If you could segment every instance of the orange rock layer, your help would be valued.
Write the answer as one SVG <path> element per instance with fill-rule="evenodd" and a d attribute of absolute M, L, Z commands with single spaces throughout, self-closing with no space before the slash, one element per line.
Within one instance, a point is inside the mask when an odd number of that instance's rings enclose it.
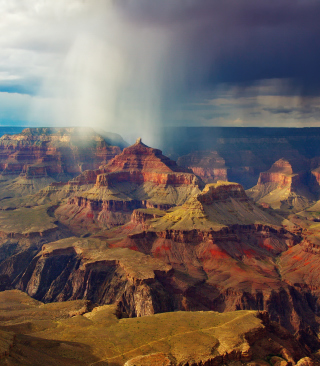
<path fill-rule="evenodd" d="M 102 137 L 97 134 L 92 130 L 88 129 L 88 141 L 85 141 L 84 136 L 79 135 L 80 129 L 75 128 L 53 129 L 45 129 L 29 128 L 24 130 L 21 134 L 13 135 L 5 135 L 0 138 L 0 170 L 2 175 L 12 175 L 23 174 L 29 177 L 34 177 L 50 175 L 67 174 L 76 175 L 87 169 L 94 169 L 107 162 L 121 152 L 120 148 L 115 146 L 109 146 Z"/>
<path fill-rule="evenodd" d="M 293 171 L 292 166 L 289 161 L 283 159 L 279 159 L 281 160 L 276 161 L 268 171 L 260 173 L 259 179 L 257 185 L 262 185 L 268 183 L 277 183 L 279 188 L 283 188 L 286 186 L 297 186 L 301 181 L 303 174 L 299 172 L 295 173 Z"/>
<path fill-rule="evenodd" d="M 227 170 L 225 164 L 225 160 L 215 151 L 198 151 L 189 154 L 185 156 L 179 157 L 178 161 L 178 165 L 189 168 L 206 183 L 211 183 L 219 181 L 217 180 L 228 181 Z"/>

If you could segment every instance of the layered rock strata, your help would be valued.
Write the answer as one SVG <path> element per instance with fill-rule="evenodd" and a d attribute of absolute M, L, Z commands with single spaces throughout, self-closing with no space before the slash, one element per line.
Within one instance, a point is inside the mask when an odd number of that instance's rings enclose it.
<path fill-rule="evenodd" d="M 179 157 L 177 164 L 181 166 L 189 168 L 206 183 L 211 183 L 216 182 L 219 180 L 226 181 L 228 180 L 227 173 L 227 168 L 225 165 L 225 160 L 215 151 L 209 151 L 207 152 L 197 152 L 191 153 L 187 155 Z"/>
<path fill-rule="evenodd" d="M 257 309 L 269 311 L 271 318 L 291 331 L 310 338 L 307 342 L 311 348 L 317 349 L 318 345 L 316 334 L 318 325 L 317 315 L 318 287 L 307 286 L 303 288 L 291 278 L 290 282 L 283 274 L 285 266 L 279 262 L 279 256 L 285 258 L 305 244 L 301 241 L 301 229 L 291 224 L 270 210 L 263 210 L 250 201 L 239 184 L 218 182 L 205 187 L 203 192 L 190 199 L 183 205 L 167 213 L 144 210 L 133 211 L 132 222 L 123 227 L 122 233 L 128 233 L 132 228 L 126 239 L 122 238 L 120 229 L 113 235 L 118 235 L 119 239 L 113 238 L 113 247 L 123 247 L 132 248 L 159 259 L 173 267 L 174 273 L 172 277 L 165 280 L 164 286 L 174 297 L 175 306 L 182 310 L 205 310 L 230 311 L 242 309 Z M 307 300 L 314 297 L 314 303 Z"/>
<path fill-rule="evenodd" d="M 291 212 L 301 211 L 312 204 L 315 198 L 310 189 L 306 186 L 307 180 L 307 171 L 302 169 L 301 164 L 295 164 L 284 159 L 277 160 L 268 171 L 260 173 L 259 179 L 257 185 L 247 191 L 247 193 L 254 201 L 266 206 L 271 207 L 275 209 L 288 210 Z"/>
<path fill-rule="evenodd" d="M 128 316 L 140 316 L 173 310 L 170 297 L 163 287 L 160 280 L 172 276 L 172 267 L 160 261 L 133 250 L 125 249 L 109 249 L 100 241 L 96 239 L 78 239 L 73 237 L 49 244 L 44 245 L 41 252 L 33 260 L 14 285 L 36 299 L 47 302 L 86 299 L 98 304 L 107 304 L 116 303 L 120 312 L 124 312 Z"/>
<path fill-rule="evenodd" d="M 72 175 L 78 174 L 87 169 L 92 169 L 108 161 L 121 152 L 120 148 L 113 146 L 109 146 L 103 138 L 93 130 L 89 128 L 28 128 L 23 130 L 20 134 L 12 135 L 3 135 L 0 139 L 0 169 L 2 175 L 10 175 L 23 174 L 27 177 L 36 177 L 51 175 L 57 175 L 61 174 Z"/>
<path fill-rule="evenodd" d="M 109 231 L 101 232 L 95 237 L 91 230 L 91 238 L 71 238 L 43 245 L 41 253 L 22 253 L 29 261 L 19 273 L 18 269 L 22 257 L 16 256 L 0 268 L 0 275 L 8 275 L 12 285 L 45 302 L 86 299 L 99 304 L 116 304 L 119 314 L 132 317 L 176 310 L 212 310 L 221 312 L 239 310 L 268 310 L 271 318 L 306 340 L 306 344 L 314 351 L 319 346 L 316 336 L 318 324 L 318 285 L 312 280 L 308 286 L 302 287 L 297 280 L 284 273 L 291 259 L 289 255 L 305 245 L 301 240 L 301 229 L 268 209 L 262 209 L 248 199 L 242 186 L 238 183 L 220 182 L 208 185 L 182 204 L 167 211 L 158 209 L 128 209 L 128 222 L 124 225 Z M 78 225 L 83 229 L 88 221 L 83 217 L 84 222 Z M 76 210 L 76 206 L 69 203 L 70 210 Z M 299 270 L 303 276 L 307 266 Z M 311 253 L 312 260 L 316 260 L 316 254 Z"/>
<path fill-rule="evenodd" d="M 91 188 L 70 198 L 67 205 L 60 207 L 56 212 L 58 219 L 75 230 L 80 230 L 80 223 L 86 221 L 86 230 L 91 224 L 91 231 L 95 225 L 109 227 L 123 224 L 129 221 L 133 210 L 140 208 L 150 208 L 167 209 L 184 202 L 191 196 L 200 191 L 203 182 L 189 170 L 178 166 L 175 162 L 164 156 L 160 150 L 154 149 L 144 145 L 139 138 L 134 145 L 124 149 L 122 153 L 103 166 L 96 170 L 85 172 L 73 180 L 69 182 L 69 186 L 91 186 Z"/>

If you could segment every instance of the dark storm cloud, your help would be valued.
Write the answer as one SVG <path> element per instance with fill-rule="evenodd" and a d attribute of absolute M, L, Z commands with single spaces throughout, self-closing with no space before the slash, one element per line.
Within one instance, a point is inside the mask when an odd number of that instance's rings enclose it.
<path fill-rule="evenodd" d="M 320 12 L 320 1 L 299 0 L 67 0 L 44 1 L 40 0 L 2 0 L 0 4 L 1 21 L 0 48 L 0 104 L 7 107 L 2 112 L 3 119 L 11 115 L 44 125 L 90 125 L 124 134 L 130 131 L 148 138 L 151 145 L 159 126 L 168 124 L 189 125 L 294 125 L 319 123 L 320 67 L 320 27 L 318 19 Z"/>
<path fill-rule="evenodd" d="M 310 105 L 306 106 L 302 106 L 298 108 L 287 108 L 283 107 L 273 108 L 262 108 L 262 110 L 276 115 L 279 114 L 295 114 L 295 118 L 298 118 L 303 119 L 307 117 L 313 116 L 314 117 L 319 117 L 320 115 L 320 107 L 319 107 L 315 105 Z"/>
<path fill-rule="evenodd" d="M 220 1 L 212 0 L 151 2 L 147 0 L 121 1 L 116 4 L 130 21 L 156 27 L 166 27 L 172 31 L 171 37 L 176 40 L 171 50 L 171 55 L 166 66 L 170 78 L 170 69 L 174 72 L 177 62 L 184 58 L 186 73 L 185 86 L 192 90 L 196 88 L 212 89 L 218 83 L 226 82 L 236 84 L 245 85 L 259 79 L 282 78 L 288 78 L 293 79 L 292 88 L 285 90 L 288 94 L 292 93 L 306 95 L 319 93 L 320 87 L 320 24 L 319 20 L 320 8 L 320 1 L 284 0 L 277 1 L 271 0 L 228 0 Z M 169 89 L 171 84 L 166 84 Z"/>
<path fill-rule="evenodd" d="M 282 108 L 263 108 L 263 110 L 269 112 L 273 114 L 289 114 L 294 112 L 295 110 L 292 108 L 286 108 L 280 107 Z"/>

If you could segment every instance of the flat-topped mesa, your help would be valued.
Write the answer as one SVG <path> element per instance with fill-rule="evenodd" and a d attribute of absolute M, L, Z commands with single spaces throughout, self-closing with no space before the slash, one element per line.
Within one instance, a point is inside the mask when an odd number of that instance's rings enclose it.
<path fill-rule="evenodd" d="M 288 160 L 282 159 L 277 160 L 268 171 L 260 173 L 259 179 L 257 185 L 262 185 L 268 183 L 278 183 L 279 188 L 284 187 L 288 185 L 293 185 L 293 186 L 297 184 L 301 181 L 301 177 L 302 173 L 294 173 L 292 164 Z"/>
<path fill-rule="evenodd" d="M 268 213 L 263 211 L 248 198 L 243 188 L 240 184 L 220 181 L 216 183 L 206 185 L 202 192 L 196 194 L 187 200 L 184 204 L 169 211 L 165 215 L 161 216 L 157 219 L 150 221 L 149 231 L 164 232 L 173 232 L 178 233 L 182 237 L 185 233 L 189 233 L 195 230 L 201 233 L 201 238 L 205 232 L 219 231 L 241 225 L 261 226 L 265 227 L 274 226 L 280 227 L 282 220 L 280 217 L 272 216 Z M 143 223 L 146 228 L 147 223 Z"/>
<path fill-rule="evenodd" d="M 216 201 L 226 200 L 231 198 L 243 200 L 247 200 L 248 198 L 241 184 L 236 183 L 219 181 L 216 183 L 206 185 L 203 191 L 199 194 L 197 198 L 200 203 L 209 205 Z"/>

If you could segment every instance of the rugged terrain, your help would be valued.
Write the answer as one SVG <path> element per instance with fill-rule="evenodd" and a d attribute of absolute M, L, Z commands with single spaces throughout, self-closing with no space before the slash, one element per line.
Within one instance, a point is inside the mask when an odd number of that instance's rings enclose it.
<path fill-rule="evenodd" d="M 314 204 L 316 195 L 312 192 L 314 187 L 308 187 L 308 173 L 306 170 L 306 161 L 289 161 L 281 158 L 280 160 L 276 161 L 268 171 L 260 173 L 259 179 L 257 185 L 247 191 L 247 194 L 255 201 L 265 206 L 271 207 L 275 209 L 286 210 L 289 212 L 298 212 Z"/>
<path fill-rule="evenodd" d="M 134 145 L 124 149 L 122 153 L 111 160 L 108 164 L 100 166 L 97 170 L 86 171 L 68 183 L 68 186 L 84 186 L 84 190 L 73 195 L 66 204 L 59 207 L 56 211 L 57 218 L 64 224 L 73 228 L 74 232 L 93 230 L 98 226 L 111 227 L 123 224 L 129 221 L 133 210 L 139 208 L 151 208 L 166 209 L 185 202 L 190 196 L 198 192 L 203 185 L 202 181 L 189 170 L 178 166 L 175 162 L 164 156 L 160 150 L 154 149 L 144 145 L 139 138 Z"/>
<path fill-rule="evenodd" d="M 244 309 L 268 310 L 271 318 L 300 337 L 308 333 L 307 345 L 313 351 L 320 347 L 317 340 L 318 324 L 318 285 L 316 277 L 308 270 L 306 274 L 300 266 L 296 273 L 303 273 L 311 279 L 298 281 L 291 273 L 296 254 L 308 252 L 307 263 L 317 263 L 317 251 L 309 251 L 308 240 L 302 240 L 301 230 L 299 226 L 267 209 L 261 209 L 248 199 L 241 184 L 220 182 L 206 186 L 203 191 L 192 196 L 182 205 L 163 211 L 156 209 L 139 209 L 133 211 L 130 222 L 110 230 L 103 230 L 87 238 L 71 237 L 43 245 L 41 250 L 20 273 L 16 273 L 20 261 L 19 257 L 10 257 L 2 262 L 0 272 L 7 277 L 11 286 L 23 290 L 38 300 L 47 302 L 86 299 L 98 304 L 115 304 L 119 312 L 131 317 L 148 315 L 177 310 L 213 310 L 222 312 Z"/>
<path fill-rule="evenodd" d="M 0 186 L 1 190 L 0 195 L 1 199 L 26 195 L 32 193 L 36 192 L 53 182 L 60 181 L 66 181 L 78 175 L 83 171 L 87 169 L 94 169 L 105 163 L 121 152 L 120 148 L 116 146 L 111 146 L 107 143 L 105 138 L 98 134 L 93 129 L 87 128 L 26 128 L 21 133 L 13 135 L 5 134 L 0 139 Z"/>
<path fill-rule="evenodd" d="M 268 365 L 268 362 L 285 366 L 294 364 L 311 366 L 318 362 L 314 356 L 312 361 L 309 351 L 291 335 L 277 324 L 270 321 L 267 312 L 240 311 L 221 314 L 214 312 L 181 312 L 167 313 L 131 319 L 117 317 L 114 306 L 108 305 L 93 308 L 88 301 L 74 301 L 46 304 L 34 300 L 21 292 L 15 290 L 0 293 L 1 318 L 0 323 L 0 365 L 97 365 L 113 365 L 140 366 L 147 365 L 186 366 L 191 364 L 195 366 L 231 364 Z"/>
<path fill-rule="evenodd" d="M 196 151 L 198 152 L 191 153 L 185 156 L 181 156 L 177 161 L 178 165 L 189 168 L 205 182 L 210 183 L 217 182 L 218 180 L 227 181 L 227 168 L 225 165 L 225 160 L 219 156 L 219 154 L 215 151 Z"/>
<path fill-rule="evenodd" d="M 320 300 L 320 285 L 318 277 L 320 236 L 319 178 L 317 174 L 319 159 L 314 154 L 316 147 L 308 153 L 292 143 L 277 141 L 269 157 L 262 160 L 256 150 L 244 152 L 241 148 L 251 144 L 240 139 L 232 141 L 242 152 L 232 158 L 232 152 L 192 152 L 179 159 L 177 164 L 159 150 L 147 146 L 139 139 L 132 145 L 108 160 L 106 153 L 111 148 L 102 137 L 92 134 L 89 146 L 82 145 L 72 151 L 83 151 L 84 157 L 74 157 L 83 162 L 78 173 L 65 170 L 62 183 L 57 181 L 59 175 L 46 173 L 55 180 L 45 187 L 19 193 L 13 189 L 0 202 L 0 290 L 19 303 L 22 290 L 34 299 L 24 300 L 36 307 L 55 309 L 71 306 L 71 319 L 65 312 L 61 321 L 59 315 L 38 331 L 29 313 L 24 316 L 27 321 L 5 321 L 3 332 L 14 331 L 17 335 L 2 333 L 3 344 L 12 344 L 12 358 L 17 357 L 17 347 L 24 350 L 20 356 L 33 352 L 43 355 L 46 346 L 57 352 L 45 352 L 52 364 L 74 364 L 69 355 L 78 348 L 81 365 L 96 359 L 97 364 L 132 365 L 163 364 L 196 365 L 227 363 L 241 359 L 244 363 L 259 358 L 269 362 L 273 355 L 280 354 L 271 364 L 289 361 L 294 362 L 319 350 Z M 249 342 L 244 328 L 231 327 L 220 339 L 215 332 L 195 345 L 196 352 L 191 346 L 189 338 L 178 342 L 164 334 L 155 347 L 143 338 L 134 350 L 120 340 L 114 342 L 114 349 L 109 352 L 102 340 L 96 348 L 92 341 L 83 338 L 79 327 L 89 334 L 100 333 L 100 322 L 111 322 L 112 326 L 136 324 L 132 334 L 146 329 L 146 324 L 159 327 L 158 319 L 182 329 L 200 317 L 209 317 L 196 322 L 210 322 L 210 316 L 235 316 L 235 321 L 248 322 L 249 332 L 261 323 L 261 344 Z M 49 131 L 26 131 L 35 157 L 51 150 L 38 147 L 44 142 Z M 57 165 L 58 145 L 75 146 L 81 142 L 81 136 L 67 138 L 54 131 L 52 138 L 57 149 L 49 166 Z M 221 345 L 229 342 L 229 332 L 234 332 L 237 341 L 230 346 L 231 358 L 222 356 Z M 240 183 L 227 182 L 237 173 L 246 184 L 256 177 L 256 186 L 246 191 Z M 18 140 L 19 156 L 26 156 L 19 137 L 7 137 L 7 141 Z M 102 336 L 107 338 L 119 331 L 107 325 Z M 300 354 L 287 356 L 281 350 L 293 346 Z M 242 358 L 241 347 L 249 347 L 251 358 Z M 81 304 L 82 313 L 74 314 L 73 304 Z M 276 339 L 269 336 L 270 329 L 283 334 Z M 10 181 L 16 185 L 15 179 L 27 179 L 22 174 Z M 227 328 L 231 320 L 220 318 Z M 207 334 L 202 326 L 195 331 L 202 334 Z M 194 336 L 194 327 L 186 332 Z M 272 339 L 272 348 L 264 337 Z M 33 180 L 43 179 L 37 173 Z M 219 143 L 229 146 L 230 140 Z M 287 329 L 282 330 L 273 321 Z M 74 324 L 74 333 L 68 326 Z M 13 316 L 7 308 L 9 319 Z M 177 334 L 169 327 L 170 334 Z"/>
<path fill-rule="evenodd" d="M 259 174 L 268 170 L 279 159 L 298 162 L 303 166 L 305 171 L 315 170 L 314 175 L 316 176 L 319 165 L 320 147 L 320 128 L 257 128 L 199 127 L 191 127 L 189 128 L 166 128 L 163 132 L 164 137 L 161 147 L 164 152 L 173 158 L 183 162 L 190 162 L 190 168 L 200 160 L 199 156 L 203 155 L 207 157 L 219 156 L 225 163 L 228 180 L 240 183 L 246 190 L 256 185 L 259 178 Z M 308 185 L 313 186 L 315 180 L 311 179 Z M 207 167 L 203 161 L 203 168 Z"/>

